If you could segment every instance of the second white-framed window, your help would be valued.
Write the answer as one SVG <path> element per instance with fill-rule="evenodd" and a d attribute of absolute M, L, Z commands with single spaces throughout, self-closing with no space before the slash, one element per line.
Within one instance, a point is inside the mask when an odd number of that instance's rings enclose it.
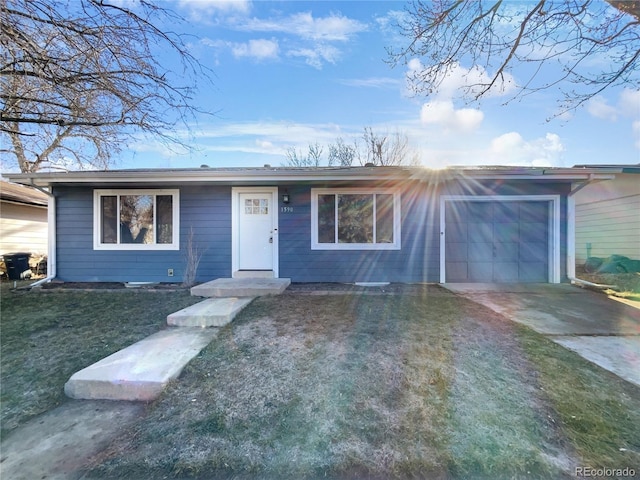
<path fill-rule="evenodd" d="M 397 191 L 360 188 L 332 188 L 328 189 L 311 189 L 311 248 L 315 250 L 395 250 L 401 247 L 400 195 Z"/>

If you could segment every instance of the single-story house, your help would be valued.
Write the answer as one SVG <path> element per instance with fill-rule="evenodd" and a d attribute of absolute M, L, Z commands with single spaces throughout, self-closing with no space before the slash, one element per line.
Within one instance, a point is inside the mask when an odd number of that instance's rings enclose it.
<path fill-rule="evenodd" d="M 63 281 L 170 282 L 182 279 L 191 231 L 194 244 L 204 251 L 195 281 L 202 282 L 223 277 L 258 276 L 289 278 L 294 282 L 564 282 L 574 275 L 573 192 L 590 182 L 613 179 L 620 169 L 484 167 L 431 170 L 419 167 L 371 167 L 151 169 L 11 174 L 12 181 L 51 189 L 52 228 L 55 233 L 50 252 L 49 274 Z"/>
<path fill-rule="evenodd" d="M 16 252 L 26 252 L 36 254 L 46 254 L 48 250 L 48 220 L 47 215 L 48 195 L 36 189 L 2 180 L 0 184 L 0 255 Z"/>
<path fill-rule="evenodd" d="M 576 261 L 578 265 L 583 265 L 588 257 L 606 258 L 612 255 L 621 255 L 640 261 L 640 164 L 635 165 L 588 165 L 583 167 L 593 169 L 609 169 L 617 167 L 621 170 L 610 180 L 590 183 L 575 194 L 576 214 Z"/>

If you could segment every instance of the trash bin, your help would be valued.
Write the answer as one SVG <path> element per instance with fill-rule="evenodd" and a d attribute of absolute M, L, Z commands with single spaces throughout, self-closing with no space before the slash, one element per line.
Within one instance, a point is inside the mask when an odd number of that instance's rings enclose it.
<path fill-rule="evenodd" d="M 3 256 L 7 271 L 7 275 L 10 280 L 20 280 L 26 277 L 31 277 L 31 272 L 29 266 L 30 253 L 19 252 L 19 253 L 4 254 Z M 25 272 L 30 272 L 25 276 Z"/>

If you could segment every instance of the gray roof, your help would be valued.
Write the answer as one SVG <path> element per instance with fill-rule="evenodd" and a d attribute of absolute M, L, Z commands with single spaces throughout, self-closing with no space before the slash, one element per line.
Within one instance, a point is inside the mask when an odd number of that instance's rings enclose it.
<path fill-rule="evenodd" d="M 276 182 L 283 183 L 337 181 L 378 181 L 415 180 L 427 182 L 438 182 L 460 178 L 493 179 L 530 179 L 564 181 L 574 181 L 587 180 L 595 175 L 610 175 L 623 172 L 622 166 L 600 166 L 593 168 L 588 166 L 577 168 L 501 166 L 457 166 L 438 170 L 415 166 L 339 167 L 240 167 L 212 168 L 205 166 L 198 168 L 139 169 L 61 172 L 42 172 L 19 174 L 5 174 L 10 180 L 19 183 L 44 187 L 56 184 L 61 185 L 111 185 L 115 186 L 149 184 L 173 185 L 187 183 L 241 185 L 264 185 Z"/>

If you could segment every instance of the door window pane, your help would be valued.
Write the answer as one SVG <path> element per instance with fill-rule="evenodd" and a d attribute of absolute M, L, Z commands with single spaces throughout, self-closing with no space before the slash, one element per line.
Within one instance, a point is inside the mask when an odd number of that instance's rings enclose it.
<path fill-rule="evenodd" d="M 269 214 L 269 199 L 245 199 L 244 206 L 245 210 L 245 214 L 250 215 L 265 215 Z"/>

